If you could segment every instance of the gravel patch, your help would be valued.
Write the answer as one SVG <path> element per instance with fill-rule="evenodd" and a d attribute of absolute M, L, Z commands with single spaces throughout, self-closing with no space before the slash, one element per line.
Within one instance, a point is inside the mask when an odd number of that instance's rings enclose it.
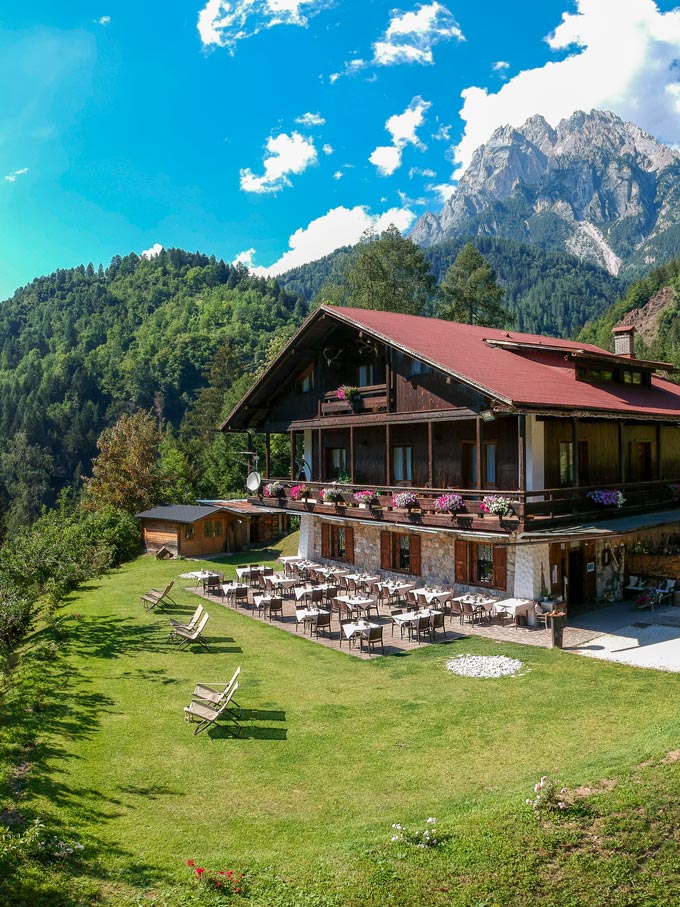
<path fill-rule="evenodd" d="M 497 678 L 507 676 L 515 676 L 525 667 L 524 663 L 517 659 L 513 659 L 505 656 L 486 656 L 460 655 L 448 660 L 446 664 L 446 669 L 455 674 L 462 676 L 484 678 Z"/>

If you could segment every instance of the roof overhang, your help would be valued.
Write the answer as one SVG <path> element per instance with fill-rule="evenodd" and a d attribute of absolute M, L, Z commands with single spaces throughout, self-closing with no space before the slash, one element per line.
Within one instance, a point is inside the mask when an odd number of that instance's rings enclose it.
<path fill-rule="evenodd" d="M 589 540 L 605 540 L 672 525 L 680 531 L 680 509 L 676 509 L 650 514 L 639 514 L 565 527 L 519 532 L 516 544 L 532 544 Z"/>

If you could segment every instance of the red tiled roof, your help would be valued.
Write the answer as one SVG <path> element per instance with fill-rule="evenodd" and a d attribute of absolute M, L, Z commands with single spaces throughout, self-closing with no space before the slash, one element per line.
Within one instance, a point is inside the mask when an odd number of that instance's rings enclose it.
<path fill-rule="evenodd" d="M 600 410 L 623 413 L 680 417 L 680 386 L 654 375 L 651 387 L 619 384 L 596 384 L 576 380 L 574 360 L 564 356 L 579 350 L 612 357 L 609 352 L 593 345 L 543 336 L 482 327 L 417 316 L 362 309 L 321 306 L 325 311 L 345 321 L 366 329 L 376 335 L 486 390 L 492 396 L 516 405 Z M 513 350 L 492 345 L 486 341 L 510 341 L 539 347 L 538 350 Z M 634 369 L 636 361 L 621 356 L 621 362 Z"/>

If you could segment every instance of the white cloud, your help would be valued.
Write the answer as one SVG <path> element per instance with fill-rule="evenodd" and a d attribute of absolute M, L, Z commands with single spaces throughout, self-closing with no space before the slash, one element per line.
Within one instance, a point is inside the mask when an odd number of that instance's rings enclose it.
<path fill-rule="evenodd" d="M 353 245 L 358 242 L 365 231 L 372 228 L 378 232 L 385 230 L 392 223 L 402 232 L 410 226 L 415 218 L 414 213 L 407 209 L 392 208 L 379 215 L 368 214 L 367 206 L 356 206 L 351 209 L 340 207 L 329 210 L 326 214 L 310 222 L 307 227 L 298 229 L 289 239 L 289 251 L 285 252 L 278 261 L 266 268 L 257 266 L 251 270 L 259 276 L 275 276 L 290 269 L 320 258 L 345 245 Z M 248 255 L 253 250 L 248 250 L 244 255 Z"/>
<path fill-rule="evenodd" d="M 576 12 L 564 12 L 560 25 L 545 39 L 554 51 L 570 51 L 565 59 L 517 74 L 495 93 L 473 86 L 464 90 L 461 116 L 465 123 L 464 137 L 455 150 L 455 159 L 466 167 L 476 147 L 488 140 L 494 129 L 503 124 L 520 125 L 533 114 L 542 114 L 553 126 L 576 110 L 607 109 L 637 124 L 650 133 L 669 143 L 680 143 L 680 96 L 678 92 L 678 60 L 680 56 L 680 8 L 662 14 L 653 0 L 576 0 Z"/>
<path fill-rule="evenodd" d="M 413 179 L 416 176 L 421 176 L 426 177 L 431 179 L 436 176 L 436 172 L 428 168 L 411 167 L 408 173 L 409 179 Z"/>
<path fill-rule="evenodd" d="M 334 171 L 333 178 L 335 180 L 339 180 L 343 178 L 344 174 L 344 172 L 340 170 L 339 170 L 335 172 Z"/>
<path fill-rule="evenodd" d="M 502 61 L 497 61 L 492 64 L 493 71 L 498 72 L 506 71 L 509 67 L 509 63 L 501 60 Z"/>
<path fill-rule="evenodd" d="M 330 76 L 331 84 L 343 75 L 350 75 L 370 65 L 379 66 L 390 66 L 405 63 L 430 64 L 434 63 L 433 46 L 440 42 L 453 39 L 464 41 L 464 36 L 456 20 L 447 8 L 436 1 L 428 4 L 419 4 L 414 11 L 404 12 L 393 10 L 387 29 L 380 39 L 373 44 L 373 56 L 370 62 L 359 58 L 346 62 L 343 71 Z"/>
<path fill-rule="evenodd" d="M 426 187 L 427 191 L 432 192 L 437 194 L 442 204 L 448 200 L 454 192 L 456 188 L 456 184 L 444 183 L 445 184 L 429 185 Z"/>
<path fill-rule="evenodd" d="M 385 127 L 392 137 L 392 145 L 376 147 L 368 159 L 376 167 L 381 176 L 389 176 L 401 165 L 403 149 L 408 145 L 414 145 L 421 149 L 425 147 L 418 138 L 416 133 L 418 128 L 422 125 L 425 113 L 431 107 L 430 103 L 417 96 L 413 98 L 403 113 L 391 116 L 386 122 Z"/>
<path fill-rule="evenodd" d="M 141 257 L 147 260 L 151 260 L 159 255 L 163 251 L 164 247 L 159 243 L 155 243 L 152 247 L 148 249 L 141 252 Z"/>
<path fill-rule="evenodd" d="M 308 112 L 299 117 L 294 121 L 299 124 L 308 127 L 325 125 L 326 121 L 320 114 Z"/>
<path fill-rule="evenodd" d="M 228 48 L 232 54 L 238 41 L 255 35 L 265 29 L 278 25 L 296 25 L 306 28 L 308 17 L 331 5 L 334 0 L 209 0 L 200 12 L 197 25 L 202 44 L 207 47 L 211 45 Z"/>
<path fill-rule="evenodd" d="M 253 266 L 253 262 L 256 251 L 254 248 L 250 248 L 239 253 L 234 259 L 232 265 L 245 264 L 250 270 Z"/>
<path fill-rule="evenodd" d="M 327 143 L 322 146 L 322 152 L 327 155 L 330 155 L 334 153 L 334 149 L 333 148 L 330 144 Z"/>
<path fill-rule="evenodd" d="M 21 176 L 28 172 L 29 172 L 29 168 L 22 168 L 14 171 L 4 176 L 4 181 L 12 183 L 16 181 L 17 177 Z"/>
<path fill-rule="evenodd" d="M 105 26 L 111 23 L 111 17 L 107 15 L 105 15 L 96 20 L 98 25 Z"/>
<path fill-rule="evenodd" d="M 317 161 L 317 153 L 313 142 L 295 131 L 290 136 L 285 133 L 267 139 L 266 148 L 270 155 L 264 158 L 264 172 L 262 176 L 255 176 L 249 168 L 240 169 L 240 186 L 243 191 L 262 194 L 275 192 L 291 184 L 288 174 L 298 174 Z"/>

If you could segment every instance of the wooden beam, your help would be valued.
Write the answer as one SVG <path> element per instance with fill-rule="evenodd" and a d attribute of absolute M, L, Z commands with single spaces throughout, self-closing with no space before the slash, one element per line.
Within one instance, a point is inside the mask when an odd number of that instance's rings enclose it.
<path fill-rule="evenodd" d="M 265 435 L 265 477 L 268 481 L 270 477 L 271 455 L 270 434 L 268 431 Z"/>
<path fill-rule="evenodd" d="M 295 478 L 295 443 L 296 433 L 293 429 L 289 432 L 290 440 L 290 476 L 292 482 Z"/>
<path fill-rule="evenodd" d="M 520 415 L 518 421 L 518 486 L 520 490 L 526 490 L 526 415 Z"/>
<path fill-rule="evenodd" d="M 476 488 L 481 491 L 482 485 L 482 442 L 481 438 L 482 428 L 482 421 L 479 415 L 476 418 L 476 444 L 475 448 L 476 466 Z"/>
<path fill-rule="evenodd" d="M 391 356 L 390 347 L 385 346 L 385 370 L 386 392 L 387 401 L 386 404 L 386 409 L 387 413 L 391 413 L 392 383 Z"/>
<path fill-rule="evenodd" d="M 316 481 L 321 482 L 324 478 L 323 474 L 322 439 L 322 434 L 321 429 L 318 429 L 317 434 L 317 474 Z"/>
<path fill-rule="evenodd" d="M 350 473 L 351 483 L 354 484 L 354 426 L 350 424 Z"/>
<path fill-rule="evenodd" d="M 618 444 L 619 480 L 621 483 L 625 483 L 625 468 L 624 453 L 623 430 L 623 425 L 620 421 L 617 423 L 618 435 Z"/>
<path fill-rule="evenodd" d="M 390 424 L 386 422 L 385 429 L 385 454 L 386 476 L 386 485 L 389 486 L 392 484 L 391 466 L 392 463 L 391 458 L 391 447 Z"/>
<path fill-rule="evenodd" d="M 428 421 L 427 425 L 428 431 L 428 487 L 433 487 L 433 438 L 432 421 Z"/>
<path fill-rule="evenodd" d="M 656 422 L 656 478 L 659 480 L 663 479 L 663 465 L 661 443 L 661 430 L 662 428 L 661 423 Z"/>
<path fill-rule="evenodd" d="M 578 432 L 577 427 L 577 420 L 574 416 L 572 420 L 572 476 L 574 488 L 580 485 L 579 470 Z"/>

